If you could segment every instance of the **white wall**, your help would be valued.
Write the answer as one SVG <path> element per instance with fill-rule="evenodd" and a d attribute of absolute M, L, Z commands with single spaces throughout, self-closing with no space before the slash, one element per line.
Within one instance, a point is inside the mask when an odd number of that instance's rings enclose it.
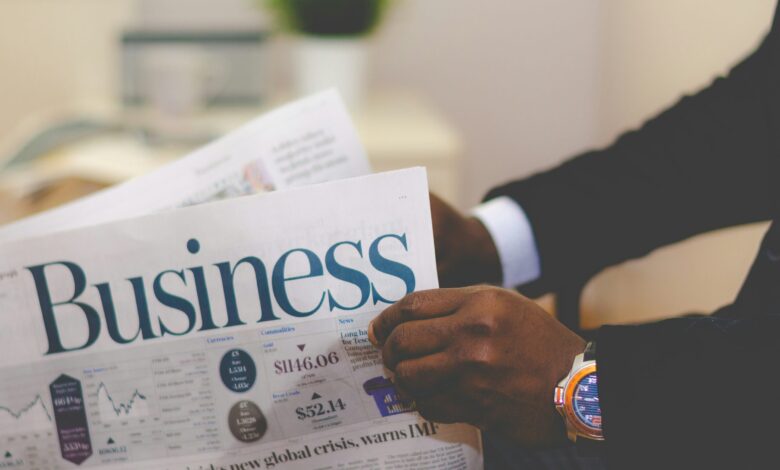
<path fill-rule="evenodd" d="M 470 205 L 480 200 L 486 190 L 499 183 L 544 167 L 594 143 L 597 126 L 598 74 L 601 69 L 600 25 L 602 5 L 598 2 L 575 2 L 568 0 L 493 0 L 487 3 L 468 0 L 402 1 L 375 42 L 374 77 L 377 84 L 417 89 L 444 111 L 461 131 L 467 147 L 467 174 L 462 201 Z"/>
<path fill-rule="evenodd" d="M 605 7 L 599 104 L 599 141 L 608 141 L 618 132 L 637 125 L 643 120 L 676 101 L 681 94 L 695 91 L 709 83 L 716 76 L 724 73 L 757 45 L 770 26 L 777 0 L 706 0 L 601 0 Z"/>
<path fill-rule="evenodd" d="M 469 206 L 494 184 L 549 166 L 578 151 L 610 142 L 616 135 L 674 102 L 681 93 L 697 90 L 752 49 L 768 27 L 776 0 L 490 0 L 400 0 L 375 42 L 372 74 L 375 85 L 410 88 L 427 97 L 446 113 L 461 131 L 467 147 L 467 175 L 461 200 Z M 182 24 L 186 26 L 222 25 L 246 26 L 260 21 L 253 0 L 4 0 L 0 1 L 0 141 L 24 116 L 77 101 L 113 100 L 115 93 L 115 42 L 120 29 L 138 18 L 150 25 Z M 639 263 L 632 263 L 605 274 L 587 290 L 587 305 L 598 321 L 653 318 L 665 313 L 710 309 L 732 298 L 755 251 L 758 230 L 714 236 L 692 246 L 667 249 Z M 286 47 L 277 49 L 275 68 L 284 69 Z"/>
<path fill-rule="evenodd" d="M 463 134 L 468 153 L 467 167 L 470 178 L 465 183 L 460 201 L 469 205 L 479 200 L 485 190 L 496 183 L 548 165 L 592 143 L 596 128 L 597 73 L 599 69 L 599 3 L 556 0 L 494 0 L 489 7 L 469 0 L 399 1 L 376 41 L 372 73 L 375 85 L 415 89 L 430 99 L 450 117 Z M 108 2 L 99 0 L 4 0 L 0 5 L 0 63 L 6 72 L 0 84 L 0 141 L 12 125 L 25 116 L 74 102 L 113 100 L 116 95 L 116 40 L 122 28 L 132 23 L 152 27 L 223 27 L 246 28 L 263 22 L 255 0 L 125 0 Z M 284 87 L 287 48 L 282 43 L 273 54 L 276 61 L 270 68 L 277 82 Z"/>
<path fill-rule="evenodd" d="M 543 168 L 589 146 L 606 144 L 620 131 L 633 126 L 676 99 L 682 91 L 695 90 L 751 49 L 768 25 L 775 0 L 707 0 L 587 0 L 493 0 L 487 3 L 468 0 L 399 0 L 375 41 L 372 75 L 376 86 L 409 87 L 426 96 L 445 112 L 463 133 L 468 149 L 469 180 L 464 183 L 464 202 L 475 203 L 487 189 L 499 182 Z M 153 27 L 249 27 L 264 22 L 256 0 L 3 0 L 0 5 L 0 137 L 12 124 L 39 109 L 70 101 L 114 99 L 117 60 L 114 54 L 117 36 L 124 26 L 137 22 Z M 283 47 L 271 69 L 285 68 Z"/>
<path fill-rule="evenodd" d="M 38 113 L 63 107 L 74 102 L 101 102 L 112 100 L 116 95 L 115 79 L 117 68 L 115 45 L 120 31 L 131 17 L 134 6 L 132 0 L 1 0 L 0 8 L 0 143 L 20 121 Z"/>
<path fill-rule="evenodd" d="M 147 28 L 202 29 L 251 29 L 266 23 L 266 18 L 260 6 L 263 0 L 137 0 L 137 22 Z"/>

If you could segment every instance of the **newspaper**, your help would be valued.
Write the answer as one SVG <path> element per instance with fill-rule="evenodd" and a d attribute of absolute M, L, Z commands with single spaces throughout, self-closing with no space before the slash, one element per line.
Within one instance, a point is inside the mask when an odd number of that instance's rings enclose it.
<path fill-rule="evenodd" d="M 229 197 L 286 188 L 369 172 L 367 162 L 348 116 L 336 93 L 328 92 L 282 108 L 160 171 L 52 211 L 0 229 L 0 248 L 0 414 L 0 468 L 137 468 L 236 469 L 261 468 L 482 468 L 480 434 L 471 426 L 428 423 L 413 412 L 413 404 L 400 400 L 381 365 L 379 353 L 367 343 L 366 325 L 380 310 L 410 290 L 436 287 L 436 274 L 424 171 L 412 170 L 205 205 L 92 227 L 88 226 Z"/>
<path fill-rule="evenodd" d="M 218 469 L 285 468 L 399 469 L 404 468 L 474 469 L 482 467 L 480 435 L 475 428 L 462 424 L 447 425 L 425 421 L 396 393 L 381 364 L 380 352 L 368 343 L 366 325 L 379 311 L 413 290 L 438 287 L 425 171 L 419 168 L 355 178 L 257 196 L 234 199 L 13 242 L 0 246 L 0 399 L 0 448 L 6 468 Z"/>
<path fill-rule="evenodd" d="M 305 185 L 370 173 L 369 165 L 349 115 L 337 92 L 327 91 L 277 109 L 187 156 L 152 173 L 63 206 L 0 228 L 0 242 L 39 235 L 44 233 L 89 225 L 232 197 Z"/>

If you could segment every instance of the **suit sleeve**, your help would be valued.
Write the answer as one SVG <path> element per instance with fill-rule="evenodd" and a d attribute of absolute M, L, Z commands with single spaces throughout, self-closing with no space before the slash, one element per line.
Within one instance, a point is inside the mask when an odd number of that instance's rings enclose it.
<path fill-rule="evenodd" d="M 720 78 L 698 94 L 686 97 L 639 129 L 624 135 L 608 148 L 583 154 L 549 171 L 491 190 L 486 199 L 507 195 L 520 204 L 531 222 L 541 261 L 541 276 L 530 291 L 537 294 L 552 291 L 564 284 L 586 280 L 605 267 L 643 255 L 658 247 L 718 228 L 768 219 L 771 214 L 768 176 L 771 133 L 780 131 L 771 125 L 768 95 L 771 42 L 770 35 L 759 49 L 732 70 L 726 78 Z"/>
<path fill-rule="evenodd" d="M 780 376 L 777 372 L 777 361 L 780 356 L 780 315 L 774 313 L 757 315 L 742 311 L 739 315 L 716 315 L 694 318 L 677 318 L 646 325 L 601 327 L 597 341 L 597 362 L 608 468 L 776 468 L 778 464 L 776 447 L 777 427 L 780 411 L 775 393 L 780 385 Z"/>

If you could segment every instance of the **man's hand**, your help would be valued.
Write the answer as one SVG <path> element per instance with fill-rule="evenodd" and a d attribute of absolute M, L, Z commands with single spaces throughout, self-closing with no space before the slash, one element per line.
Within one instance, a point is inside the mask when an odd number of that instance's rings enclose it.
<path fill-rule="evenodd" d="M 500 433 L 527 447 L 549 447 L 567 442 L 562 419 L 553 408 L 553 388 L 570 370 L 576 355 L 584 351 L 585 341 L 563 326 L 533 302 L 514 292 L 494 287 L 479 286 L 459 289 L 441 289 L 412 293 L 384 311 L 369 327 L 369 338 L 382 349 L 385 366 L 396 373 L 394 380 L 399 392 L 415 400 L 422 417 L 442 423 L 467 422 L 486 430 Z"/>
<path fill-rule="evenodd" d="M 502 271 L 497 251 L 490 234 L 480 221 L 472 217 L 468 218 L 463 216 L 432 193 L 430 197 L 438 272 L 441 285 L 447 287 L 454 287 L 485 283 L 499 284 L 502 279 Z"/>

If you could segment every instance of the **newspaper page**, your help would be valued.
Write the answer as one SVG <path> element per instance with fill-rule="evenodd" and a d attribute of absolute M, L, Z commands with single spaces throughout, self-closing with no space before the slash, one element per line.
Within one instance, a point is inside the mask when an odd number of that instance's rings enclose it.
<path fill-rule="evenodd" d="M 369 164 L 347 110 L 336 91 L 326 91 L 290 104 L 268 113 L 220 139 L 154 172 L 63 206 L 0 228 L 0 242 L 40 235 L 45 233 L 142 215 L 158 211 L 238 196 L 299 186 L 370 173 Z"/>
<path fill-rule="evenodd" d="M 91 468 L 126 469 L 479 469 L 483 467 L 480 433 L 471 425 L 430 423 L 414 412 L 414 404 L 400 399 L 381 364 L 380 353 L 367 340 L 367 324 L 380 311 L 410 291 L 438 287 L 426 175 L 418 168 L 227 200 L 57 233 L 0 245 L 0 435 L 0 468 L 29 469 Z"/>

